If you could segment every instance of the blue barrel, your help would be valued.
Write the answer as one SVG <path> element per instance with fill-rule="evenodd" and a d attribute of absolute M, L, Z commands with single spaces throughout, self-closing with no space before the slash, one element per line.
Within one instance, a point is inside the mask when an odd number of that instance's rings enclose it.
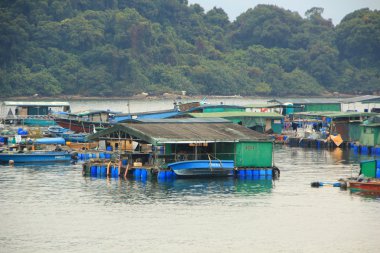
<path fill-rule="evenodd" d="M 264 169 L 260 169 L 260 173 L 259 171 L 260 175 L 259 173 L 260 176 L 265 176 L 266 174 L 266 170 Z"/>
<path fill-rule="evenodd" d="M 159 180 L 160 179 L 164 179 L 166 176 L 166 175 L 165 171 L 159 171 L 157 176 Z"/>
<path fill-rule="evenodd" d="M 104 159 L 105 158 L 105 154 L 103 153 L 99 153 L 99 157 L 100 159 Z"/>
<path fill-rule="evenodd" d="M 379 159 L 377 160 L 376 161 L 376 168 L 378 168 L 379 170 L 380 166 L 380 159 Z"/>
<path fill-rule="evenodd" d="M 358 146 L 354 144 L 353 148 L 354 146 L 353 150 L 354 148 L 354 153 L 358 153 L 359 149 L 359 147 Z"/>
<path fill-rule="evenodd" d="M 103 165 L 101 167 L 101 176 L 106 176 L 107 174 L 107 167 Z"/>
<path fill-rule="evenodd" d="M 246 170 L 246 176 L 248 177 L 252 177 L 253 175 L 253 171 L 251 170 Z"/>
<path fill-rule="evenodd" d="M 127 160 L 122 160 L 122 165 L 125 166 L 128 164 L 128 160 L 126 159 Z"/>
<path fill-rule="evenodd" d="M 111 154 L 109 153 L 105 153 L 105 158 L 107 159 L 111 159 Z"/>
<path fill-rule="evenodd" d="M 91 166 L 90 171 L 90 175 L 92 176 L 96 176 L 97 174 L 97 166 Z"/>
<path fill-rule="evenodd" d="M 111 166 L 111 177 L 118 177 L 119 175 L 118 167 L 114 166 Z"/>
<path fill-rule="evenodd" d="M 137 178 L 140 178 L 141 176 L 141 169 L 138 169 L 136 168 L 133 173 L 135 174 L 133 175 Z"/>
<path fill-rule="evenodd" d="M 245 177 L 246 173 L 246 171 L 244 170 L 240 170 L 239 169 L 238 174 L 240 177 Z"/>
<path fill-rule="evenodd" d="M 376 155 L 379 155 L 380 157 L 380 147 L 376 147 L 375 150 Z"/>
<path fill-rule="evenodd" d="M 167 178 L 171 178 L 172 176 L 172 175 L 171 171 L 165 171 L 165 177 Z"/>
<path fill-rule="evenodd" d="M 97 167 L 97 176 L 100 176 L 101 174 L 101 166 L 97 166 L 96 169 Z"/>
<path fill-rule="evenodd" d="M 380 168 L 377 168 L 376 171 L 376 178 L 380 178 Z"/>
<path fill-rule="evenodd" d="M 112 151 L 112 146 L 107 146 L 106 150 L 108 151 Z"/>
<path fill-rule="evenodd" d="M 147 178 L 147 176 L 148 174 L 146 169 L 141 169 L 141 178 Z"/>
<path fill-rule="evenodd" d="M 254 170 L 253 171 L 253 175 L 255 176 L 259 176 L 260 174 L 260 170 L 256 169 Z"/>
<path fill-rule="evenodd" d="M 366 146 L 362 146 L 361 149 L 361 153 L 364 154 L 368 154 L 368 147 Z"/>
<path fill-rule="evenodd" d="M 82 160 L 83 159 L 83 155 L 80 153 L 78 153 L 78 160 Z"/>
<path fill-rule="evenodd" d="M 272 176 L 273 174 L 273 169 L 268 169 L 266 172 L 267 177 L 268 176 Z"/>
<path fill-rule="evenodd" d="M 96 154 L 94 153 L 90 156 L 92 156 L 92 158 L 96 158 Z"/>
<path fill-rule="evenodd" d="M 91 158 L 91 155 L 90 157 L 91 154 L 87 154 L 89 153 L 85 154 L 86 158 L 86 160 Z"/>

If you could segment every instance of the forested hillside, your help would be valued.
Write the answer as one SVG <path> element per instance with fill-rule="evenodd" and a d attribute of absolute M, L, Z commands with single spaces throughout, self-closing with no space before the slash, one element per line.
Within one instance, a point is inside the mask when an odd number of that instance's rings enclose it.
<path fill-rule="evenodd" d="M 315 7 L 309 10 L 303 19 L 299 14 L 275 6 L 259 5 L 241 14 L 234 22 L 230 22 L 224 9 L 215 8 L 207 12 L 199 5 L 189 5 L 186 0 L 1 0 L 0 4 L 0 84 L 2 97 L 25 96 L 37 93 L 43 96 L 72 95 L 93 96 L 129 96 L 143 92 L 155 95 L 184 90 L 191 95 L 269 95 L 276 96 L 299 95 L 317 95 L 335 92 L 354 94 L 380 92 L 380 12 L 367 9 L 358 10 L 348 15 L 336 26 L 321 16 L 323 9 Z"/>

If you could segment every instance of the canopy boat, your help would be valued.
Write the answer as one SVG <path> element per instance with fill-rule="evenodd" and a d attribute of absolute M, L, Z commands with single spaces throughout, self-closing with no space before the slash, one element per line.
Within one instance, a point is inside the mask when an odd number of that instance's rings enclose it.
<path fill-rule="evenodd" d="M 182 161 L 168 164 L 167 166 L 178 176 L 189 176 L 187 177 L 196 176 L 210 177 L 221 176 L 233 176 L 234 162 L 233 160 L 190 160 L 188 161 Z"/>
<path fill-rule="evenodd" d="M 107 128 L 111 126 L 115 113 L 110 111 L 100 110 L 94 111 L 90 110 L 90 111 L 81 112 L 76 114 L 70 114 L 63 116 L 54 118 L 56 123 L 64 128 L 67 128 L 77 133 L 92 133 L 96 132 L 96 129 L 103 128 Z"/>

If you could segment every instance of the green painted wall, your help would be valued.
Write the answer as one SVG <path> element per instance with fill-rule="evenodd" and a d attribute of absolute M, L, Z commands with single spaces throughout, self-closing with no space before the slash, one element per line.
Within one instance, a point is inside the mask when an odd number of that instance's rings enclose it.
<path fill-rule="evenodd" d="M 273 119 L 271 123 L 272 125 L 272 130 L 273 130 L 275 134 L 281 134 L 283 129 L 284 128 L 283 123 L 274 123 L 274 121 Z"/>
<path fill-rule="evenodd" d="M 235 167 L 272 167 L 272 162 L 273 142 L 240 142 L 236 144 L 236 152 Z"/>
<path fill-rule="evenodd" d="M 314 112 L 321 111 L 341 111 L 341 105 L 340 103 L 336 103 L 334 104 L 306 104 L 304 110 L 305 111 L 309 112 L 314 111 Z"/>
<path fill-rule="evenodd" d="M 372 160 L 370 161 L 364 161 L 360 163 L 361 172 L 365 177 L 369 177 L 372 178 L 376 177 L 376 160 Z"/>
<path fill-rule="evenodd" d="M 352 122 L 350 123 L 349 124 L 349 141 L 359 141 L 360 139 L 361 133 L 360 122 Z"/>
<path fill-rule="evenodd" d="M 170 144 L 165 144 L 165 154 L 168 155 L 172 154 L 172 145 Z"/>
<path fill-rule="evenodd" d="M 372 147 L 380 145 L 380 126 L 375 127 L 369 126 L 360 126 L 361 130 L 360 143 L 363 145 L 368 146 L 372 146 Z"/>

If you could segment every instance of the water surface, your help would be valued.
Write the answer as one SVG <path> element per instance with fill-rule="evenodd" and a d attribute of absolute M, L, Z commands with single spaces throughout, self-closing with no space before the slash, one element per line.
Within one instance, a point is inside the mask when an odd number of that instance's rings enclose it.
<path fill-rule="evenodd" d="M 370 157 L 361 157 L 339 149 L 334 151 L 294 148 L 277 146 L 275 156 L 276 165 L 281 169 L 280 181 L 226 178 L 214 180 L 204 179 L 157 181 L 157 179 L 144 181 L 82 177 L 80 165 L 50 166 L 34 166 L 0 167 L 0 252 L 166 252 L 360 252 L 377 252 L 380 245 L 379 235 L 380 227 L 380 196 L 358 194 L 332 187 L 310 188 L 310 181 L 333 181 L 356 173 L 358 161 Z"/>

